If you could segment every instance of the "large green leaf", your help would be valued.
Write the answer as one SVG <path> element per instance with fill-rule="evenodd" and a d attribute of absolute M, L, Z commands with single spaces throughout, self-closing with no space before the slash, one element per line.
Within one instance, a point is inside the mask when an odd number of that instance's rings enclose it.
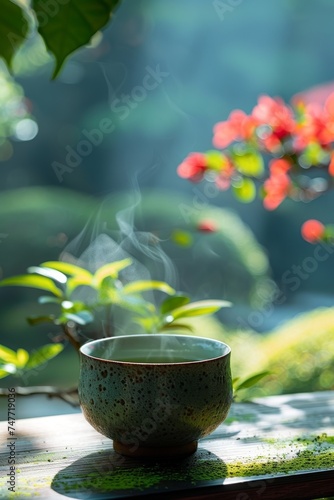
<path fill-rule="evenodd" d="M 66 58 L 77 49 L 89 43 L 94 34 L 109 22 L 111 14 L 116 8 L 121 0 L 69 0 L 66 2 L 55 2 L 50 6 L 50 0 L 33 0 L 33 7 L 35 11 L 41 13 L 38 17 L 39 24 L 38 30 L 45 42 L 47 49 L 53 53 L 56 59 L 56 65 L 53 76 L 55 78 L 59 72 Z"/>
<path fill-rule="evenodd" d="M 63 295 L 61 290 L 58 288 L 56 286 L 52 280 L 48 278 L 43 276 L 25 275 L 20 275 L 8 278 L 0 281 L 0 286 L 22 286 L 35 288 L 45 290 L 50 292 L 59 297 Z"/>
<path fill-rule="evenodd" d="M 225 307 L 230 307 L 231 303 L 227 301 L 219 300 L 204 300 L 191 303 L 173 310 L 171 313 L 174 319 L 204 315 L 208 314 L 212 314 L 219 310 L 220 308 Z"/>
<path fill-rule="evenodd" d="M 11 67 L 13 57 L 18 49 L 26 39 L 29 29 L 29 25 L 24 13 L 23 9 L 16 4 L 9 0 L 1 0 L 0 34 L 1 43 L 0 44 L 0 56 L 5 60 L 9 67 Z"/>

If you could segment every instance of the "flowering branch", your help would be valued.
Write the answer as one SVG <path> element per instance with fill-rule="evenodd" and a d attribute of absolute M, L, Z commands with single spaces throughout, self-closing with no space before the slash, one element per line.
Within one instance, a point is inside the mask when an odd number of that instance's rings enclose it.
<path fill-rule="evenodd" d="M 257 104 L 249 115 L 240 110 L 233 110 L 227 120 L 217 123 L 213 130 L 213 144 L 216 149 L 201 153 L 191 153 L 178 167 L 178 175 L 195 183 L 204 180 L 213 181 L 221 191 L 231 189 L 237 199 L 243 202 L 250 202 L 258 195 L 262 198 L 264 207 L 268 210 L 274 210 L 287 198 L 297 201 L 310 201 L 320 196 L 334 186 L 334 93 L 330 93 L 323 105 L 313 102 L 304 102 L 302 95 L 295 98 L 291 106 L 287 105 L 282 99 L 265 96 L 260 97 Z M 306 175 L 315 171 L 320 175 Z"/>

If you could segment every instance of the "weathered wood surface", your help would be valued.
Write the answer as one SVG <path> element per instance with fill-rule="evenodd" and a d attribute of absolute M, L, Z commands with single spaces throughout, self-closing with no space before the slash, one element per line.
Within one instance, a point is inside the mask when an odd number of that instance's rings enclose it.
<path fill-rule="evenodd" d="M 189 458 L 161 462 L 124 459 L 113 451 L 111 441 L 94 431 L 80 414 L 18 420 L 16 424 L 16 495 L 8 492 L 5 475 L 9 472 L 7 422 L 0 422 L 2 447 L 0 458 L 1 462 L 0 498 L 23 498 L 58 499 L 62 498 L 101 499 L 158 497 L 167 498 L 243 500 L 254 499 L 311 499 L 334 495 L 334 391 L 282 396 L 259 399 L 252 403 L 234 404 L 227 420 L 210 436 L 200 442 L 198 452 Z"/>

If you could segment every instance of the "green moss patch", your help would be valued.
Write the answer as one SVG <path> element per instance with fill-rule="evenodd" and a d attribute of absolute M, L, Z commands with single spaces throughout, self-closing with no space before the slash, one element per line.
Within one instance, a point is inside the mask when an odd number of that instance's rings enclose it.
<path fill-rule="evenodd" d="M 66 493 L 84 491 L 91 491 L 99 493 L 114 492 L 127 490 L 138 491 L 169 488 L 183 488 L 190 484 L 194 486 L 210 481 L 218 481 L 227 478 L 290 474 L 297 471 L 306 471 L 332 468 L 334 461 L 334 437 L 326 434 L 321 434 L 286 440 L 267 439 L 263 441 L 264 450 L 262 454 L 248 459 L 225 462 L 209 452 L 201 450 L 199 455 L 194 455 L 178 465 L 172 465 L 155 463 L 143 465 L 131 464 L 116 467 L 112 470 L 105 472 L 94 471 L 81 478 L 62 474 L 54 481 L 53 486 L 57 491 Z"/>

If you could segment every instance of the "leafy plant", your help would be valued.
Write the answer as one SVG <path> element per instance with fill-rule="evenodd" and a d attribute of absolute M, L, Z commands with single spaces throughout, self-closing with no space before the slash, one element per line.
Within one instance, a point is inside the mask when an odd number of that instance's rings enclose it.
<path fill-rule="evenodd" d="M 64 345 L 60 343 L 46 344 L 41 348 L 30 353 L 20 347 L 16 352 L 0 344 L 0 378 L 3 378 L 9 375 L 14 375 L 20 377 L 23 373 L 34 369 L 42 365 L 54 357 L 62 351 L 64 347 Z"/>
<path fill-rule="evenodd" d="M 191 326 L 181 322 L 187 318 L 214 313 L 222 307 L 228 307 L 231 303 L 221 300 L 206 300 L 191 302 L 188 296 L 179 294 L 168 284 L 162 281 L 142 280 L 127 282 L 122 281 L 121 272 L 133 263 L 130 258 L 106 264 L 99 268 L 94 274 L 83 268 L 66 262 L 53 261 L 45 262 L 38 266 L 28 267 L 28 274 L 10 277 L 0 281 L 0 286 L 19 286 L 35 288 L 49 293 L 38 298 L 39 304 L 56 306 L 57 314 L 47 314 L 28 318 L 28 322 L 33 325 L 45 322 L 49 322 L 61 327 L 65 338 L 70 342 L 75 349 L 79 350 L 81 343 L 79 328 L 93 321 L 99 311 L 104 310 L 107 326 L 107 334 L 111 335 L 112 308 L 119 307 L 132 313 L 134 322 L 147 333 L 152 333 L 177 329 L 191 330 Z M 16 352 L 4 347 L 0 350 L 0 376 L 4 376 L 14 373 L 20 373 L 26 369 L 31 369 L 32 363 L 35 367 L 39 358 L 35 353 L 33 357 L 21 348 Z M 147 300 L 143 295 L 148 291 L 158 291 L 169 295 L 158 305 Z M 40 349 L 50 358 L 62 351 L 57 347 L 52 350 L 48 345 Z M 82 288 L 89 292 L 86 299 L 82 299 Z M 3 363 L 1 359 L 1 353 L 3 353 Z"/>
<path fill-rule="evenodd" d="M 11 69 L 14 56 L 33 30 L 37 29 L 47 48 L 54 56 L 56 60 L 56 64 L 53 77 L 57 76 L 61 69 L 65 60 L 71 53 L 89 43 L 93 36 L 110 21 L 112 15 L 121 1 L 118 0 L 32 0 L 31 4 L 25 1 L 19 4 L 9 0 L 2 0 L 1 6 L 0 33 L 1 38 L 0 55 Z"/>

